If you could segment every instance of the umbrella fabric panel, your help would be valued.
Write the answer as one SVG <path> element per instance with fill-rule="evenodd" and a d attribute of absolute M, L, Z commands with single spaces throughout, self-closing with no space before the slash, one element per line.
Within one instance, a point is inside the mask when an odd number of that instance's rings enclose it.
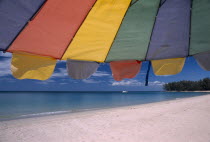
<path fill-rule="evenodd" d="M 31 79 L 44 80 L 49 79 L 52 74 L 54 70 L 56 64 L 56 60 L 52 58 L 33 55 L 22 53 L 13 53 L 12 57 L 11 66 L 12 75 L 16 78 L 19 79 Z"/>
<path fill-rule="evenodd" d="M 64 53 L 70 42 L 73 37 L 82 23 L 95 2 L 95 0 L 61 0 L 63 1 L 55 0 L 48 0 L 36 16 L 28 25 L 22 32 L 14 42 L 9 50 L 11 52 L 15 52 L 19 51 L 39 55 L 45 56 L 49 56 L 58 59 L 60 59 Z"/>
<path fill-rule="evenodd" d="M 126 14 L 113 44 L 107 57 L 106 62 L 121 60 L 133 60 L 131 59 L 140 60 L 145 60 L 146 54 L 148 47 L 153 27 L 160 1 L 158 0 L 142 0 L 135 2 L 135 0 L 131 1 L 136 3 L 131 4 Z"/>
<path fill-rule="evenodd" d="M 210 71 L 210 51 L 206 52 L 205 52 L 197 54 L 193 56 L 196 60 L 199 66 L 203 69 L 207 71 Z"/>
<path fill-rule="evenodd" d="M 175 58 L 171 59 L 157 60 L 152 60 L 152 65 L 154 74 L 157 75 L 173 75 L 177 74 L 181 72 L 184 66 L 185 60 L 185 58 Z"/>
<path fill-rule="evenodd" d="M 30 19 L 36 12 L 41 6 L 43 4 L 45 0 L 0 0 L 0 51 L 5 51 L 9 46 L 15 38 L 27 23 Z"/>
<path fill-rule="evenodd" d="M 142 63 L 141 61 L 133 60 L 127 60 L 123 61 L 114 61 L 110 62 L 110 67 L 112 71 L 112 75 L 113 77 L 116 81 L 120 81 L 124 79 L 125 78 L 134 78 L 140 71 Z"/>
<path fill-rule="evenodd" d="M 176 58 L 185 57 L 188 55 L 189 47 L 189 42 L 190 22 L 191 0 L 162 0 L 162 4 L 159 9 L 154 28 L 149 48 L 147 56 L 147 60 L 154 60 L 163 59 Z"/>
<path fill-rule="evenodd" d="M 68 59 L 66 64 L 67 68 L 68 75 L 72 78 L 75 79 L 85 79 L 89 78 L 92 74 L 96 72 L 99 66 L 99 63 L 95 62 L 83 61 L 72 60 Z"/>
<path fill-rule="evenodd" d="M 193 0 L 192 7 L 192 15 L 191 32 L 191 36 L 190 51 L 190 55 L 192 55 L 203 52 L 210 51 L 210 20 L 209 16 L 210 10 L 210 1 L 208 0 Z"/>
<path fill-rule="evenodd" d="M 77 33 L 75 37 L 65 53 L 62 59 L 64 60 L 69 59 L 82 60 L 91 61 L 104 62 L 105 59 L 112 43 L 121 23 L 127 9 L 131 1 L 132 0 L 97 0 L 96 4 L 94 6 L 88 15 L 86 19 Z"/>

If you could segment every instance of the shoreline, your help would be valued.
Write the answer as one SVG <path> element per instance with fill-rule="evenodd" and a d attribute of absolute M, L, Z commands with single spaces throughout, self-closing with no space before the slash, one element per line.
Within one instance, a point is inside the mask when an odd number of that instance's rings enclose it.
<path fill-rule="evenodd" d="M 210 119 L 210 95 L 203 95 L 205 96 L 200 96 L 153 103 L 139 105 L 127 106 L 89 111 L 67 114 L 63 114 L 40 117 L 27 118 L 15 120 L 4 121 L 0 122 L 0 141 L 8 142 L 12 141 L 23 142 L 49 141 L 53 142 L 64 141 L 80 142 L 85 141 L 91 142 L 96 141 L 104 141 L 109 142 L 113 141 L 132 142 L 142 141 L 147 142 L 165 141 L 176 142 L 180 141 L 203 142 L 210 141 L 210 127 L 209 123 Z"/>
<path fill-rule="evenodd" d="M 167 92 L 205 92 L 203 93 L 208 92 L 206 93 L 210 92 L 210 91 L 164 91 Z"/>
<path fill-rule="evenodd" d="M 39 118 L 51 116 L 68 115 L 72 115 L 76 113 L 81 113 L 96 111 L 102 111 L 116 109 L 131 107 L 136 107 L 134 106 L 138 107 L 143 105 L 147 105 L 167 102 L 173 101 L 175 100 L 186 99 L 194 97 L 200 97 L 198 96 L 190 96 L 192 97 L 177 98 L 169 100 L 166 100 L 162 101 L 162 100 L 157 102 L 153 102 L 138 104 L 134 104 L 123 106 L 119 106 L 105 107 L 97 108 L 83 109 L 79 110 L 81 109 L 75 110 L 62 110 L 50 112 L 30 113 L 32 114 L 24 114 L 20 116 L 14 117 L 16 118 L 11 118 L 1 119 L 0 122 L 9 121 L 25 119 L 35 118 Z M 204 94 L 204 97 L 206 95 L 210 95 L 210 94 Z M 203 95 L 199 95 L 202 96 L 203 96 Z M 171 92 L 173 92 L 172 90 Z"/>
<path fill-rule="evenodd" d="M 25 92 L 48 92 L 52 93 L 63 92 L 64 93 L 69 92 L 78 93 L 76 92 L 80 93 L 83 92 L 84 93 L 99 92 L 106 92 L 104 93 L 111 92 L 121 92 L 124 90 L 112 91 L 29 91 L 31 90 L 27 91 L 6 91 L 2 90 L 4 91 L 0 91 L 0 93 L 3 92 L 1 93 L 10 92 L 20 93 Z M 129 92 L 210 92 L 210 90 L 202 91 L 203 90 L 198 91 L 200 90 L 196 91 L 167 91 L 161 90 L 163 91 L 159 90 L 161 91 L 132 91 L 126 90 Z"/>

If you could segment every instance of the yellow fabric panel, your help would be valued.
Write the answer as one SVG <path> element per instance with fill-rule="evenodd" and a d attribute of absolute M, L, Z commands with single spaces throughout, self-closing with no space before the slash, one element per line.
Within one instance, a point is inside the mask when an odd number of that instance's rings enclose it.
<path fill-rule="evenodd" d="M 54 70 L 56 64 L 56 60 L 52 58 L 48 57 L 34 55 L 30 54 L 22 53 L 14 53 L 12 54 L 11 69 L 12 73 L 15 78 L 20 79 L 32 79 L 45 80 L 49 78 L 52 74 Z"/>
<path fill-rule="evenodd" d="M 173 75 L 177 74 L 181 72 L 185 62 L 185 58 L 173 58 L 175 59 L 171 59 L 157 60 L 152 60 L 152 64 L 153 70 L 156 76 L 157 75 Z"/>
<path fill-rule="evenodd" d="M 65 60 L 69 59 L 80 60 L 91 61 L 104 62 L 113 41 L 118 30 L 122 20 L 124 16 L 131 1 L 132 0 L 97 0 L 97 1 L 80 28 L 77 33 L 72 42 L 65 53 L 62 59 Z"/>

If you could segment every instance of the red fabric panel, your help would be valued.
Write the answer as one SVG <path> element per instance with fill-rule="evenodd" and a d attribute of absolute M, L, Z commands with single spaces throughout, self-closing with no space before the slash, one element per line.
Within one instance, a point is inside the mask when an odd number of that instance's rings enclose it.
<path fill-rule="evenodd" d="M 125 78 L 133 78 L 139 73 L 141 66 L 142 62 L 141 61 L 133 60 L 126 60 L 124 61 L 116 61 L 110 62 L 110 66 L 112 71 L 113 78 L 117 81 L 120 81 Z"/>
<path fill-rule="evenodd" d="M 20 51 L 40 55 L 53 57 L 57 59 L 60 59 L 65 51 L 70 42 L 85 18 L 92 7 L 96 0 L 48 0 L 36 16 L 26 27 L 11 46 L 8 51 L 11 52 Z"/>

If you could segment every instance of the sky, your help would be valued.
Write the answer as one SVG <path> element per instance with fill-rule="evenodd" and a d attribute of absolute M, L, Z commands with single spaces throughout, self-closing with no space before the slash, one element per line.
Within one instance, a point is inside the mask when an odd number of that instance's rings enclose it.
<path fill-rule="evenodd" d="M 185 65 L 181 73 L 176 75 L 168 76 L 155 76 L 153 72 L 152 67 L 149 74 L 149 86 L 145 86 L 145 81 L 146 73 L 148 66 L 148 62 L 143 62 L 141 70 L 139 74 L 135 78 L 131 79 L 125 79 L 122 81 L 116 81 L 112 78 L 112 74 L 108 63 L 101 64 L 96 73 L 93 74 L 90 78 L 82 80 L 75 80 L 70 78 L 67 73 L 66 68 L 66 61 L 58 61 L 53 74 L 48 80 L 43 81 L 26 79 L 22 80 L 15 79 L 11 74 L 10 68 L 11 54 L 9 53 L 0 53 L 0 91 L 121 91 L 125 90 L 130 91 L 162 91 L 165 83 L 176 81 L 185 80 L 193 80 L 193 81 L 202 79 L 206 77 L 210 77 L 210 72 L 202 70 L 196 62 L 193 57 L 188 57 L 186 60 Z"/>

